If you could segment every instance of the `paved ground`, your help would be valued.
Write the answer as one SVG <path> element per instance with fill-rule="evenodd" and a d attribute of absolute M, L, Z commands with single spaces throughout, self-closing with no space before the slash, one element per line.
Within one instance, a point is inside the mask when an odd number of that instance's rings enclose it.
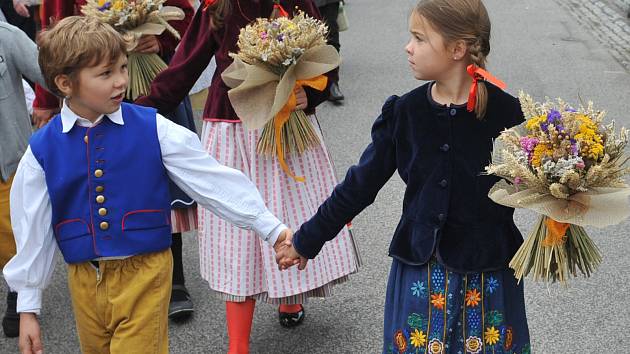
<path fill-rule="evenodd" d="M 609 111 L 609 117 L 629 126 L 630 76 L 610 49 L 616 43 L 614 38 L 595 33 L 596 24 L 623 17 L 623 12 L 600 13 L 589 6 L 600 1 L 559 0 L 555 2 L 544 0 L 485 0 L 494 23 L 490 70 L 508 83 L 512 94 L 523 88 L 538 98 L 561 96 L 568 100 L 591 99 Z M 258 305 L 252 337 L 252 353 L 379 353 L 382 343 L 382 312 L 386 282 L 390 260 L 387 256 L 387 247 L 400 213 L 403 186 L 400 180 L 392 179 L 383 190 L 374 204 L 355 220 L 355 231 L 366 266 L 350 282 L 338 288 L 334 297 L 326 300 L 314 300 L 307 307 L 307 320 L 301 328 L 293 330 L 282 329 L 277 322 L 275 307 Z M 351 29 L 342 34 L 342 87 L 348 99 L 343 106 L 323 105 L 318 113 L 339 177 L 356 160 L 369 138 L 369 129 L 387 95 L 404 93 L 420 84 L 410 76 L 403 48 L 408 38 L 406 20 L 414 1 L 349 0 L 347 7 Z M 602 230 L 590 229 L 590 233 L 605 255 L 604 263 L 592 278 L 575 280 L 568 290 L 526 282 L 526 300 L 534 353 L 628 353 L 630 321 L 629 283 L 630 220 L 620 225 Z M 191 234 L 185 239 L 187 283 L 197 304 L 197 313 L 191 322 L 171 325 L 171 353 L 221 353 L 226 351 L 224 305 L 212 297 L 198 274 L 198 261 L 195 236 Z M 78 345 L 69 308 L 64 268 L 60 262 L 53 284 L 45 293 L 45 309 L 42 318 L 45 344 L 48 353 L 78 353 Z M 517 224 L 525 233 L 535 219 L 531 213 L 517 212 Z M 0 353 L 16 352 L 16 340 L 1 338 Z M 627 42 L 630 36 L 614 29 L 610 30 Z M 0 290 L 0 298 L 5 298 L 4 290 Z"/>

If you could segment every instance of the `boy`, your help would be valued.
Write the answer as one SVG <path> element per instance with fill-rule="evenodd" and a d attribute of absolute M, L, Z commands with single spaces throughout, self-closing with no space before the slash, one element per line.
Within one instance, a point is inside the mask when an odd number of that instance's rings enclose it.
<path fill-rule="evenodd" d="M 126 43 L 114 29 L 90 17 L 66 17 L 41 37 L 39 61 L 46 82 L 53 92 L 65 98 L 61 113 L 34 135 L 17 171 L 11 194 L 11 212 L 18 253 L 3 270 L 11 287 L 19 291 L 17 310 L 21 313 L 20 345 L 25 352 L 36 352 L 42 348 L 36 315 L 41 307 L 41 292 L 53 273 L 54 239 L 68 264 L 68 279 L 81 349 L 85 353 L 168 353 L 167 313 L 171 288 L 172 258 L 170 250 L 170 204 L 167 176 L 199 203 L 238 226 L 251 229 L 272 245 L 280 244 L 291 232 L 268 211 L 254 185 L 239 171 L 222 166 L 206 153 L 194 133 L 167 120 L 153 109 L 122 103 L 128 81 Z"/>
<path fill-rule="evenodd" d="M 15 243 L 10 221 L 9 193 L 12 180 L 20 159 L 26 150 L 32 130 L 26 106 L 22 81 L 23 76 L 42 85 L 44 81 L 37 63 L 37 47 L 19 28 L 0 22 L 0 268 L 4 267 L 7 262 L 15 255 Z M 17 293 L 9 289 L 7 296 L 7 308 L 2 320 L 3 331 L 7 337 L 17 337 L 19 330 L 19 318 L 16 312 Z"/>

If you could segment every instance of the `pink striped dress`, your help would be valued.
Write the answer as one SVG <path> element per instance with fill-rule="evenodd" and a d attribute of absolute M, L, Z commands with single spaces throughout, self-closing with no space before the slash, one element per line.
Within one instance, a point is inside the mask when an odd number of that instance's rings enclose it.
<path fill-rule="evenodd" d="M 330 295 L 332 286 L 347 280 L 349 275 L 357 271 L 360 263 L 357 248 L 350 232 L 346 228 L 332 241 L 327 243 L 317 257 L 309 263 L 305 271 L 299 271 L 296 267 L 283 271 L 277 269 L 273 248 L 265 243 L 253 232 L 237 228 L 208 211 L 198 207 L 198 235 L 201 275 L 223 300 L 240 302 L 249 297 L 270 303 L 304 303 L 310 297 L 325 297 Z M 203 126 L 202 141 L 206 150 L 222 164 L 241 170 L 255 183 L 270 211 L 289 227 L 294 230 L 316 213 L 318 206 L 329 196 L 337 182 L 327 150 L 323 144 L 300 155 L 294 154 L 286 158 L 287 163 L 294 174 L 306 177 L 306 182 L 296 182 L 282 171 L 276 158 L 268 158 L 255 153 L 260 131 L 247 131 L 242 124 L 205 120 Z M 323 142 L 315 116 L 310 116 L 311 121 Z"/>

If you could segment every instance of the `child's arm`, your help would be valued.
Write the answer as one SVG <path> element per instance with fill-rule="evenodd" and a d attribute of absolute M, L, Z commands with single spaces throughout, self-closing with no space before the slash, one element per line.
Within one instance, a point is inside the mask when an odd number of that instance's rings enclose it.
<path fill-rule="evenodd" d="M 176 108 L 188 93 L 201 74 L 208 65 L 217 48 L 217 43 L 214 37 L 214 32 L 210 27 L 210 18 L 209 11 L 198 10 L 195 15 L 188 29 L 183 36 L 168 67 L 153 80 L 151 86 L 151 93 L 147 96 L 138 98 L 135 103 L 145 106 L 155 107 L 162 114 L 170 113 Z"/>
<path fill-rule="evenodd" d="M 51 224 L 52 212 L 44 172 L 28 147 L 20 162 L 13 180 L 10 194 L 11 222 L 16 243 L 17 253 L 6 265 L 3 270 L 5 279 L 11 289 L 18 292 L 17 311 L 25 322 L 21 325 L 20 336 L 20 346 L 31 345 L 34 349 L 41 346 L 39 327 L 35 314 L 39 314 L 41 307 L 43 289 L 49 284 L 55 263 L 55 243 Z"/>
<path fill-rule="evenodd" d="M 170 178 L 187 194 L 204 207 L 238 227 L 255 231 L 262 239 L 273 246 L 283 232 L 280 242 L 286 235 L 287 227 L 278 220 L 267 208 L 254 184 L 241 172 L 220 164 L 204 150 L 196 134 L 187 129 L 172 122 L 158 114 L 157 119 L 157 130 L 162 153 L 163 162 Z"/>
<path fill-rule="evenodd" d="M 10 288 L 18 292 L 17 312 L 28 312 L 39 313 L 41 307 L 42 291 L 49 283 L 54 267 L 55 242 L 51 224 L 52 210 L 46 183 L 44 172 L 28 147 L 20 162 L 13 180 L 10 194 L 11 222 L 15 238 L 17 253 L 5 266 L 3 272 L 6 280 Z"/>
<path fill-rule="evenodd" d="M 315 216 L 305 223 L 301 227 L 293 236 L 293 245 L 298 253 L 302 256 L 309 259 L 315 258 L 325 243 L 335 237 L 346 224 L 374 201 L 378 192 L 397 169 L 394 137 L 394 107 L 397 97 L 393 96 L 384 104 L 382 113 L 372 126 L 372 142 L 364 151 L 358 164 L 349 169 L 344 180 L 336 186 L 332 194 L 320 207 Z"/>

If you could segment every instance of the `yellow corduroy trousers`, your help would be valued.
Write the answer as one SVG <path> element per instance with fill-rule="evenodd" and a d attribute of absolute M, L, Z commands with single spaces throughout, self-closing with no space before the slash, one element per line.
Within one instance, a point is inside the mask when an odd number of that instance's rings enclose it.
<path fill-rule="evenodd" d="M 103 354 L 107 353 L 118 354 L 157 354 L 168 353 L 168 310 L 171 288 L 173 262 L 171 250 L 167 249 L 160 252 L 133 256 L 125 259 L 99 261 L 98 269 L 90 262 L 68 265 L 68 280 L 81 348 L 83 354 Z"/>
<path fill-rule="evenodd" d="M 6 264 L 16 253 L 16 246 L 10 220 L 10 192 L 13 175 L 4 183 L 0 178 L 0 272 Z"/>

